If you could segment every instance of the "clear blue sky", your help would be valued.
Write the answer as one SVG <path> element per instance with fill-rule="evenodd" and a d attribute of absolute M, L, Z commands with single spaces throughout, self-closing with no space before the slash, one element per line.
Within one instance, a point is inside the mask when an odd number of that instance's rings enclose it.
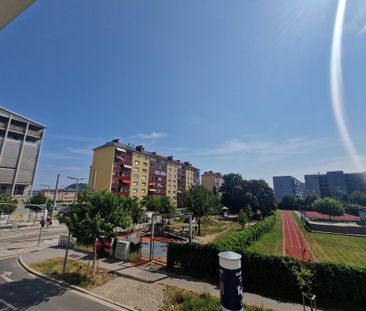
<path fill-rule="evenodd" d="M 44 1 L 40 0 L 0 32 L 0 105 L 43 123 L 47 128 L 35 186 L 44 183 L 54 184 L 57 172 L 62 175 L 62 184 L 67 184 L 66 175 L 88 177 L 92 148 L 119 136 L 124 143 L 145 144 L 147 149 L 190 161 L 203 171 L 239 172 L 246 178 L 263 178 L 271 183 L 272 175 L 293 175 L 301 179 L 304 173 L 313 173 L 336 169 L 351 171 L 355 170 L 340 141 L 332 113 L 329 86 L 329 63 L 336 4 L 335 0 L 219 1 Z M 362 0 L 352 0 L 347 5 L 343 57 L 346 108 L 351 133 L 357 148 L 365 160 L 366 70 L 366 3 Z"/>

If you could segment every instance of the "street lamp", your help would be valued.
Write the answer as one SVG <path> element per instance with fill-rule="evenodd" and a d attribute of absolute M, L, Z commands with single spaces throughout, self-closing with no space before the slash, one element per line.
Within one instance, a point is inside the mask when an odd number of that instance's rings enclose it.
<path fill-rule="evenodd" d="M 68 176 L 66 177 L 72 180 L 75 180 L 76 182 L 75 192 L 77 193 L 78 191 L 79 181 L 86 179 L 87 178 L 77 177 Z"/>

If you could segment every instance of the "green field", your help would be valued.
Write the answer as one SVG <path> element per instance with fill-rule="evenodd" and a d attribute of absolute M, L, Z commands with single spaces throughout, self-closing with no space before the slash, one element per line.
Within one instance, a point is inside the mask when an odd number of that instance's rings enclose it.
<path fill-rule="evenodd" d="M 268 255 L 283 256 L 283 236 L 282 221 L 281 212 L 277 210 L 276 222 L 273 229 L 270 233 L 265 234 L 260 240 L 254 243 L 249 247 L 249 251 L 258 252 L 262 254 Z"/>
<path fill-rule="evenodd" d="M 366 267 L 366 237 L 353 237 L 349 236 L 320 233 L 311 233 L 306 230 L 296 213 L 294 213 L 295 218 L 311 249 L 315 257 L 318 262 L 332 262 L 344 264 L 349 264 L 349 265 Z"/>

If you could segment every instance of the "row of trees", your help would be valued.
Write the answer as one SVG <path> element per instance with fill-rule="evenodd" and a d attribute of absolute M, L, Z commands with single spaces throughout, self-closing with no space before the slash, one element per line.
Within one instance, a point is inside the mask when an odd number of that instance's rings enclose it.
<path fill-rule="evenodd" d="M 316 211 L 332 216 L 338 216 L 342 215 L 347 212 L 347 213 L 358 216 L 360 210 L 366 210 L 366 194 L 361 192 L 354 192 L 346 198 L 342 200 L 338 198 L 324 198 L 322 199 L 313 194 L 308 195 L 305 199 L 294 198 L 292 195 L 285 195 L 282 200 L 279 204 L 279 209 L 292 210 L 303 210 Z"/>
<path fill-rule="evenodd" d="M 244 180 L 240 174 L 231 173 L 223 176 L 224 182 L 220 190 L 222 194 L 222 204 L 227 207 L 232 211 L 237 213 L 242 209 L 250 208 L 254 212 L 260 211 L 263 216 L 266 216 L 272 213 L 277 207 L 275 196 L 273 191 L 264 180 Z"/>

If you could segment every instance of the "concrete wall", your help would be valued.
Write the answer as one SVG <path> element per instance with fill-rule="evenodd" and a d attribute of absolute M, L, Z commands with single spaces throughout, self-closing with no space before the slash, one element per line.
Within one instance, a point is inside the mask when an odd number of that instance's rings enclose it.
<path fill-rule="evenodd" d="M 311 231 L 326 232 L 341 234 L 358 235 L 365 235 L 366 237 L 366 226 L 338 226 L 330 224 L 325 224 L 310 222 L 307 219 L 303 218 L 303 221 L 305 224 Z"/>

